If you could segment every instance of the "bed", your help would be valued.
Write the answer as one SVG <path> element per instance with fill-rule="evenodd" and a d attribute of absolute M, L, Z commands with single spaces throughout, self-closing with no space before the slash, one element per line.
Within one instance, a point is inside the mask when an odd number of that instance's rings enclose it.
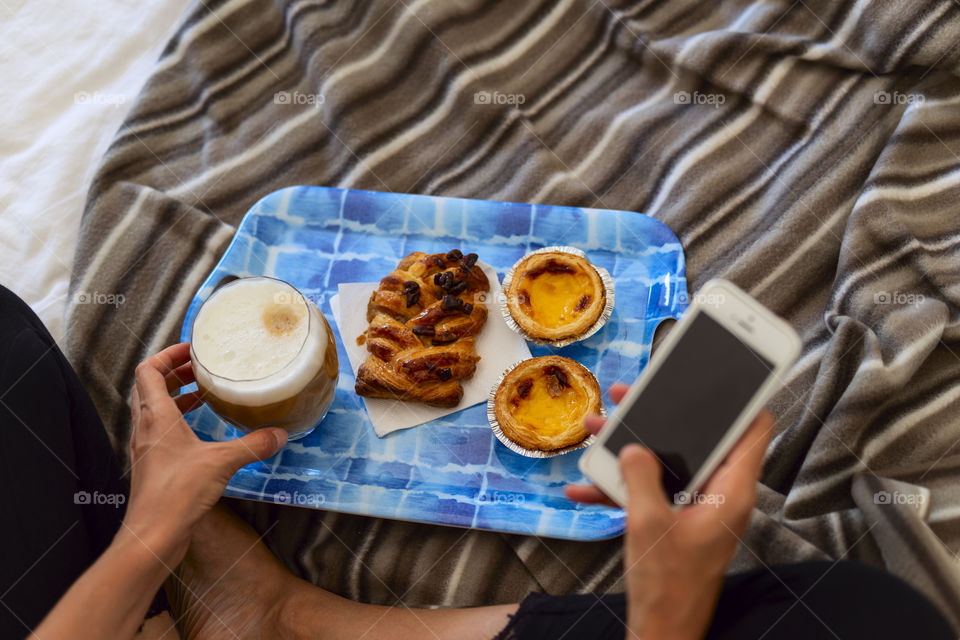
<path fill-rule="evenodd" d="M 77 2 L 72 8 L 50 0 L 12 0 L 0 6 L 4 56 L 0 57 L 0 73 L 7 86 L 0 98 L 5 124 L 0 165 L 0 283 L 14 291 L 36 311 L 55 338 L 63 347 L 64 321 L 73 257 L 87 190 L 99 162 L 142 87 L 154 63 L 186 7 L 188 0 L 168 0 L 146 4 L 119 0 L 98 1 L 96 12 Z"/>

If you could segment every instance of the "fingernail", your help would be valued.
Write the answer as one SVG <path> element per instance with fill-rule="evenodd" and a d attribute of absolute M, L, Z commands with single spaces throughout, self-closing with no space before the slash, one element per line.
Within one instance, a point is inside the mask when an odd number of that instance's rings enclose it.
<path fill-rule="evenodd" d="M 637 455 L 641 453 L 645 448 L 641 445 L 636 443 L 629 443 L 622 448 L 620 454 L 621 456 L 632 455 Z"/>
<path fill-rule="evenodd" d="M 282 448 L 286 444 L 288 439 L 287 434 L 284 430 L 280 429 L 274 429 L 274 433 L 273 436 L 275 440 L 277 449 Z"/>

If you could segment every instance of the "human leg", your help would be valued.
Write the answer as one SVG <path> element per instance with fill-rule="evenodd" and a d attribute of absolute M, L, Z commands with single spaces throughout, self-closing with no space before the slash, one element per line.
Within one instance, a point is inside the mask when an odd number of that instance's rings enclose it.
<path fill-rule="evenodd" d="M 73 582 L 109 544 L 122 519 L 127 487 L 101 422 L 84 387 L 37 316 L 14 294 L 0 285 L 0 480 L 5 488 L 4 526 L 0 528 L 0 545 L 3 555 L 0 571 L 0 637 L 20 637 L 33 628 Z"/>
<path fill-rule="evenodd" d="M 533 593 L 520 604 L 465 609 L 429 610 L 376 606 L 353 602 L 293 577 L 269 551 L 253 530 L 222 505 L 218 505 L 199 527 L 177 579 L 170 581 L 173 609 L 184 638 L 253 637 L 292 638 L 500 638 L 504 640 L 624 638 L 627 605 L 623 594 L 554 596 Z M 706 640 L 773 638 L 898 640 L 904 637 L 922 637 L 928 640 L 953 638 L 943 618 L 924 597 L 888 572 L 853 562 L 811 562 L 765 568 L 726 578 Z"/>
<path fill-rule="evenodd" d="M 711 640 L 728 640 L 759 637 L 795 639 L 817 638 L 851 640 L 894 640 L 913 637 L 928 640 L 947 640 L 955 637 L 942 616 L 926 598 L 903 581 L 886 571 L 852 561 L 828 562 L 823 561 L 781 565 L 731 576 L 725 582 L 707 638 Z"/>
<path fill-rule="evenodd" d="M 854 562 L 807 562 L 760 569 L 730 576 L 725 580 L 706 640 L 756 640 L 760 638 L 775 640 L 899 640 L 913 637 L 928 640 L 947 640 L 954 637 L 939 612 L 920 594 L 888 572 Z M 533 594 L 524 601 L 499 640 L 535 640 L 562 637 L 566 640 L 623 639 L 628 602 L 623 594 L 550 596 L 543 594 Z"/>
<path fill-rule="evenodd" d="M 273 556 L 254 531 L 222 504 L 214 508 L 197 527 L 186 558 L 173 578 L 168 581 L 168 597 L 182 637 L 186 639 L 249 638 L 411 638 L 449 637 L 458 639 L 491 638 L 504 626 L 517 604 L 467 609 L 430 610 L 368 605 L 348 600 L 295 577 Z"/>

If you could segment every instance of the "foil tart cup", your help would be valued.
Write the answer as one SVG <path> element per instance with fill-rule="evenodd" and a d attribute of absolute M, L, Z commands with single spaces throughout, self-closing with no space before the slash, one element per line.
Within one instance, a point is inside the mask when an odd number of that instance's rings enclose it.
<path fill-rule="evenodd" d="M 594 335 L 604 326 L 611 316 L 614 308 L 615 298 L 614 284 L 611 276 L 607 270 L 590 262 L 591 267 L 598 273 L 605 290 L 605 303 L 604 307 L 595 323 L 582 334 L 557 340 L 551 340 L 530 336 L 516 321 L 511 314 L 507 303 L 509 288 L 518 266 L 521 262 L 530 256 L 541 253 L 552 253 L 556 252 L 576 255 L 589 261 L 585 252 L 574 247 L 566 246 L 548 246 L 528 253 L 515 263 L 506 273 L 501 284 L 501 297 L 500 301 L 501 315 L 509 328 L 520 335 L 525 339 L 539 345 L 544 345 L 558 348 L 582 341 Z"/>
<path fill-rule="evenodd" d="M 513 363 L 503 371 L 489 392 L 487 404 L 487 417 L 492 430 L 495 436 L 502 444 L 515 453 L 529 458 L 549 458 L 553 457 L 588 447 L 596 440 L 596 436 L 592 434 L 579 443 L 566 448 L 548 451 L 527 449 L 510 439 L 504 432 L 496 416 L 495 405 L 496 394 L 505 377 L 524 361 L 522 360 Z M 606 411 L 601 402 L 600 415 L 607 416 Z"/>

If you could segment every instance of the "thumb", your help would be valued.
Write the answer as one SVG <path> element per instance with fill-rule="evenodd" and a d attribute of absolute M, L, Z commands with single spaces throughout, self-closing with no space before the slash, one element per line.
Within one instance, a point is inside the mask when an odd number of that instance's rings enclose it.
<path fill-rule="evenodd" d="M 619 455 L 621 472 L 627 489 L 628 501 L 628 510 L 637 513 L 651 513 L 669 508 L 662 486 L 662 466 L 654 454 L 648 449 L 636 444 L 624 446 Z"/>
<path fill-rule="evenodd" d="M 281 450 L 287 441 L 287 433 L 281 428 L 265 428 L 256 430 L 241 438 L 224 443 L 228 453 L 228 459 L 231 463 L 235 471 L 250 463 L 268 458 Z"/>

